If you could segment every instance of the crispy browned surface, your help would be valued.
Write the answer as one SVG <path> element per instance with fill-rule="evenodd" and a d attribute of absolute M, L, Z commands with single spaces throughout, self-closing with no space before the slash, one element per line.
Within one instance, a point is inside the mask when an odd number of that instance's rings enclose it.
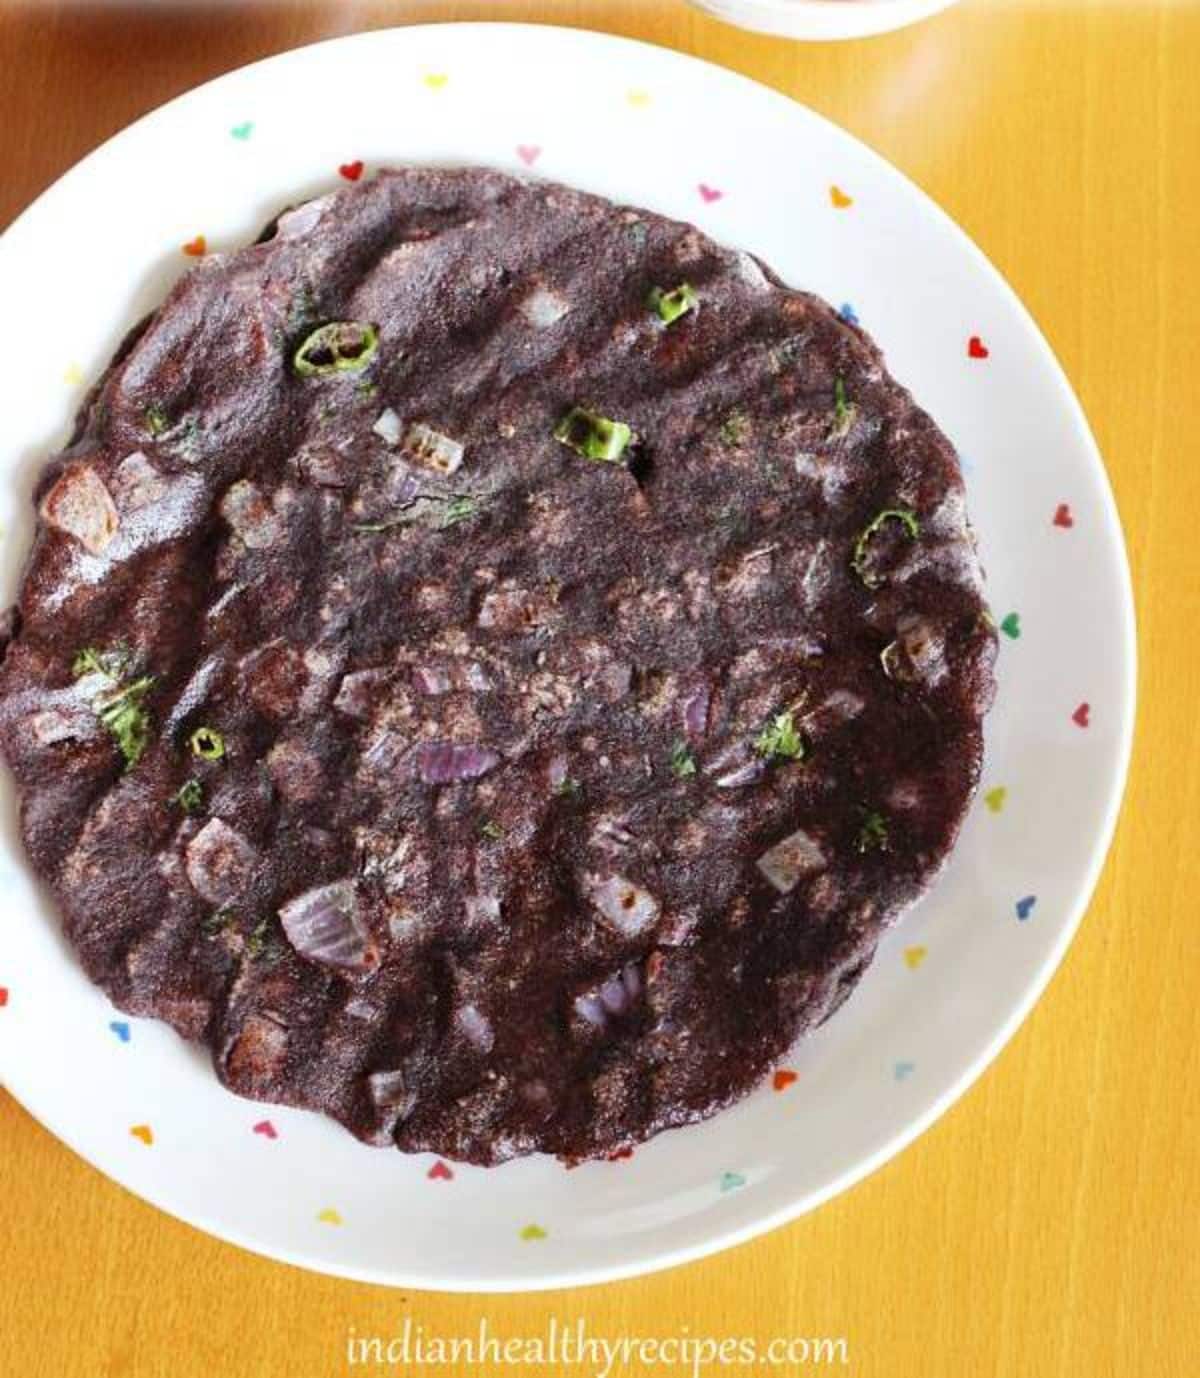
<path fill-rule="evenodd" d="M 881 930 L 924 890 L 949 850 L 976 779 L 994 653 L 952 448 L 883 369 L 873 345 L 815 298 L 781 288 L 747 256 L 718 248 L 690 227 L 485 171 L 389 174 L 292 214 L 269 242 L 200 264 L 106 376 L 71 447 L 40 484 L 43 519 L 21 596 L 21 626 L 0 671 L 0 740 L 22 786 L 25 840 L 89 972 L 123 1008 L 164 1018 L 212 1047 L 219 1074 L 237 1091 L 326 1110 L 363 1137 L 485 1162 L 536 1149 L 587 1157 L 712 1112 L 750 1088 L 797 1035 L 827 1016 L 869 960 Z M 152 673 L 150 746 L 129 772 L 90 706 L 98 687 L 71 669 L 81 646 L 128 647 L 139 672 Z M 298 341 L 328 319 L 372 322 L 381 346 L 366 371 L 300 379 L 289 364 Z M 630 423 L 638 438 L 628 467 L 583 459 L 551 438 L 555 422 L 575 403 Z M 372 429 L 386 408 L 463 442 L 463 466 L 447 477 L 414 463 Z M 305 891 L 324 886 L 344 912 L 337 964 L 294 951 Z M 765 724 L 788 707 L 807 737 L 807 761 L 763 763 L 752 746 Z M 849 567 L 857 535 L 887 507 L 918 514 L 918 540 L 891 521 L 871 544 L 872 590 Z M 700 291 L 701 308 L 666 328 L 644 305 L 647 289 L 684 279 Z M 186 740 L 200 723 L 219 728 L 229 748 L 221 761 L 195 761 Z M 755 862 L 800 829 L 803 878 Z M 171 797 L 192 776 L 203 782 L 204 805 L 186 818 Z M 884 819 L 887 846 L 860 850 L 869 815 Z M 478 773 L 456 784 L 428 782 L 446 765 Z M 682 743 L 696 773 L 673 771 Z"/>

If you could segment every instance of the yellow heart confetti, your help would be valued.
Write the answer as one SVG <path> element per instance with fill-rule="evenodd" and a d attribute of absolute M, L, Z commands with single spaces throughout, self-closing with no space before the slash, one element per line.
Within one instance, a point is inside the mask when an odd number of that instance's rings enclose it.
<path fill-rule="evenodd" d="M 905 962 L 910 970 L 916 970 L 926 958 L 928 950 L 924 945 L 914 945 L 905 949 L 903 954 Z"/>
<path fill-rule="evenodd" d="M 995 813 L 999 813 L 1003 808 L 1007 794 L 1007 787 L 999 786 L 987 791 L 984 795 L 984 801 L 988 809 Z"/>
<path fill-rule="evenodd" d="M 319 1211 L 316 1218 L 319 1222 L 335 1226 L 340 1226 L 343 1222 L 342 1218 L 337 1210 L 331 1207 L 326 1207 Z"/>
<path fill-rule="evenodd" d="M 626 96 L 628 103 L 635 108 L 641 108 L 650 104 L 651 100 L 651 96 L 649 92 L 643 89 L 637 88 L 633 88 L 627 91 Z"/>
<path fill-rule="evenodd" d="M 84 383 L 85 379 L 82 369 L 75 363 L 70 363 L 66 368 L 62 376 L 64 383 L 70 386 L 78 386 Z"/>
<path fill-rule="evenodd" d="M 138 1139 L 147 1146 L 153 1145 L 153 1133 L 150 1126 L 145 1124 L 140 1124 L 131 1127 L 129 1132 L 134 1137 Z"/>
<path fill-rule="evenodd" d="M 547 1232 L 537 1224 L 532 1223 L 523 1227 L 520 1231 L 520 1238 L 525 1241 L 533 1241 L 543 1239 L 547 1237 Z"/>
<path fill-rule="evenodd" d="M 447 83 L 449 79 L 447 73 L 431 73 L 424 74 L 423 80 L 427 87 L 433 90 L 438 90 L 444 87 Z"/>
<path fill-rule="evenodd" d="M 850 207 L 853 203 L 853 198 L 836 185 L 831 185 L 829 189 L 830 200 L 833 206 L 838 209 L 844 209 Z"/>

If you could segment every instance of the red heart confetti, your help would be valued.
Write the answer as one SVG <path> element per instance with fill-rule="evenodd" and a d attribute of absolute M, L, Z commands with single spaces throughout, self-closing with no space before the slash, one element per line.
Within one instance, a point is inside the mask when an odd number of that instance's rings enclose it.
<path fill-rule="evenodd" d="M 989 357 L 990 351 L 979 336 L 974 335 L 969 338 L 967 349 L 968 356 L 973 359 L 981 360 Z"/>
<path fill-rule="evenodd" d="M 364 164 L 362 160 L 357 160 L 339 165 L 338 171 L 341 177 L 352 182 L 356 182 L 361 177 L 364 170 Z"/>
<path fill-rule="evenodd" d="M 633 1155 L 633 1149 L 629 1147 L 625 1147 L 612 1152 L 607 1155 L 607 1161 L 614 1162 L 631 1159 Z"/>
<path fill-rule="evenodd" d="M 0 987 L 0 1008 L 7 1006 L 9 997 L 9 992 L 7 987 Z"/>
<path fill-rule="evenodd" d="M 773 1081 L 774 1091 L 781 1092 L 798 1080 L 798 1073 L 789 1069 L 779 1069 L 774 1072 Z"/>
<path fill-rule="evenodd" d="M 1064 503 L 1060 503 L 1057 507 L 1053 519 L 1053 525 L 1066 529 L 1070 529 L 1074 524 L 1074 519 L 1068 504 Z"/>
<path fill-rule="evenodd" d="M 704 183 L 700 183 L 697 188 L 702 200 L 706 203 L 712 203 L 721 199 L 724 194 L 721 190 L 710 186 Z"/>
<path fill-rule="evenodd" d="M 432 1165 L 427 1173 L 427 1177 L 431 1180 L 453 1180 L 454 1175 L 453 1172 L 447 1164 L 439 1160 Z"/>
<path fill-rule="evenodd" d="M 278 1139 L 278 1132 L 271 1121 L 267 1120 L 263 1120 L 255 1124 L 252 1129 L 252 1132 L 268 1139 L 273 1140 Z"/>
<path fill-rule="evenodd" d="M 202 257 L 206 252 L 207 248 L 206 239 L 203 234 L 198 234 L 195 238 L 181 246 L 182 252 L 186 255 L 194 257 Z"/>
<path fill-rule="evenodd" d="M 1076 708 L 1072 714 L 1072 719 L 1076 725 L 1082 728 L 1087 728 L 1090 724 L 1090 706 L 1087 702 L 1083 702 Z"/>
<path fill-rule="evenodd" d="M 518 156 L 526 166 L 531 166 L 536 162 L 542 151 L 541 146 L 521 144 L 517 146 L 516 151 Z"/>

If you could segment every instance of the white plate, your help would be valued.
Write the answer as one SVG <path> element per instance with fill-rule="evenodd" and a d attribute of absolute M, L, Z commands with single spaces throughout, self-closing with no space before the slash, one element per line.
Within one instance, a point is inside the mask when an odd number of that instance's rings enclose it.
<path fill-rule="evenodd" d="M 819 40 L 857 38 L 883 33 L 909 25 L 950 7 L 958 0 L 689 0 L 693 5 L 727 22 L 744 28 L 798 39 Z"/>
<path fill-rule="evenodd" d="M 338 183 L 340 164 L 464 159 L 544 175 L 694 221 L 716 238 L 758 252 L 788 279 L 853 308 L 886 349 L 891 365 L 960 445 L 996 614 L 1019 614 L 1019 639 L 1004 634 L 984 785 L 998 811 L 980 799 L 937 891 L 891 936 L 851 1002 L 788 1062 L 798 1079 L 778 1093 L 769 1086 L 706 1125 L 660 1136 L 628 1160 L 566 1170 L 547 1158 L 429 1178 L 433 1159 L 366 1149 L 332 1123 L 302 1112 L 255 1106 L 223 1091 L 202 1056 L 158 1024 L 124 1020 L 82 976 L 17 851 L 10 783 L 4 778 L 0 945 L 0 1069 L 11 1092 L 61 1138 L 112 1178 L 179 1217 L 258 1251 L 332 1273 L 397 1284 L 464 1290 L 541 1288 L 625 1276 L 697 1257 L 780 1224 L 843 1189 L 898 1151 L 958 1097 L 1016 1029 L 1060 960 L 1096 880 L 1115 818 L 1130 742 L 1134 687 L 1133 620 L 1126 557 L 1106 477 L 1079 406 L 1035 325 L 984 257 L 934 205 L 879 157 L 812 113 L 743 78 L 668 51 L 584 32 L 535 27 L 456 25 L 374 32 L 293 52 L 231 74 L 171 103 L 107 143 L 49 190 L 0 240 L 0 292 L 9 325 L 0 338 L 5 477 L 0 485 L 4 596 L 12 597 L 31 527 L 28 491 L 44 456 L 63 440 L 82 393 L 124 332 L 190 263 L 179 247 L 200 233 L 217 247 L 245 243 L 285 201 Z M 989 357 L 969 357 L 972 336 Z"/>

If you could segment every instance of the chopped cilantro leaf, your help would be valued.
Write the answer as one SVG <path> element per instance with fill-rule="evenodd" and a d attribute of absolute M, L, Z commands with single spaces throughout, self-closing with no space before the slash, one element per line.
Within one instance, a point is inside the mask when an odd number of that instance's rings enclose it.
<path fill-rule="evenodd" d="M 198 811 L 203 805 L 203 786 L 198 779 L 190 778 L 181 787 L 172 798 L 173 802 L 177 804 L 185 814 L 192 814 Z"/>
<path fill-rule="evenodd" d="M 257 923 L 247 939 L 245 947 L 246 955 L 253 960 L 263 955 L 267 945 L 267 939 L 269 922 L 265 917 Z"/>
<path fill-rule="evenodd" d="M 876 850 L 884 851 L 888 850 L 889 840 L 889 831 L 887 822 L 883 815 L 875 810 L 864 813 L 863 821 L 858 836 L 857 849 L 860 854 Z"/>
<path fill-rule="evenodd" d="M 79 678 L 92 674 L 100 674 L 110 686 L 93 699 L 92 707 L 98 718 L 114 739 L 128 770 L 136 765 L 144 752 L 150 738 L 150 719 L 143 700 L 156 681 L 154 676 L 145 675 L 127 683 L 123 682 L 131 660 L 130 654 L 121 648 L 105 652 L 89 647 L 81 650 L 73 660 L 73 673 Z"/>
<path fill-rule="evenodd" d="M 853 422 L 856 409 L 847 399 L 847 393 L 844 379 L 840 375 L 835 379 L 834 392 L 834 422 L 831 432 L 831 438 L 839 438 L 845 436 Z"/>
<path fill-rule="evenodd" d="M 793 711 L 789 710 L 775 716 L 769 725 L 762 730 L 754 742 L 755 752 L 769 760 L 804 760 L 805 750 L 803 739 L 795 724 Z"/>
<path fill-rule="evenodd" d="M 692 777 L 697 774 L 697 764 L 686 743 L 683 739 L 678 739 L 672 746 L 669 761 L 670 767 L 675 776 L 681 779 Z"/>
<path fill-rule="evenodd" d="M 222 932 L 230 926 L 234 918 L 233 912 L 229 904 L 223 904 L 200 921 L 201 930 L 207 935 L 214 936 Z"/>
<path fill-rule="evenodd" d="M 152 403 L 145 409 L 144 418 L 146 428 L 152 436 L 156 438 L 164 434 L 170 428 L 170 420 L 164 408 L 159 403 Z"/>
<path fill-rule="evenodd" d="M 475 498 L 465 495 L 461 495 L 451 500 L 447 505 L 442 515 L 440 523 L 440 529 L 445 529 L 477 515 L 479 505 Z"/>
<path fill-rule="evenodd" d="M 719 437 L 723 445 L 731 448 L 740 444 L 747 436 L 749 432 L 749 423 L 746 413 L 739 407 L 730 412 L 722 423 L 719 432 Z"/>

